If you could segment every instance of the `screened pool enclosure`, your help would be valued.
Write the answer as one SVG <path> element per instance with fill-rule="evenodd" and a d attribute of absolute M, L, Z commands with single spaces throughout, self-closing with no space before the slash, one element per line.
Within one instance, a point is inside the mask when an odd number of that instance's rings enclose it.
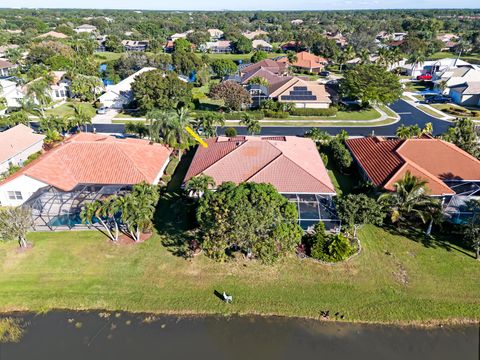
<path fill-rule="evenodd" d="M 283 194 L 289 201 L 296 203 L 299 216 L 299 223 L 303 230 L 307 230 L 318 222 L 322 221 L 325 225 L 325 229 L 334 231 L 339 230 L 341 223 L 337 216 L 332 196 L 328 195 L 312 194 L 287 194 Z"/>
<path fill-rule="evenodd" d="M 86 203 L 104 199 L 112 195 L 120 195 L 130 190 L 131 186 L 119 185 L 83 185 L 79 185 L 71 191 L 64 192 L 51 186 L 45 187 L 37 191 L 25 204 L 31 208 L 33 217 L 34 230 L 66 230 L 74 228 L 87 228 L 95 224 L 83 225 L 79 214 Z"/>

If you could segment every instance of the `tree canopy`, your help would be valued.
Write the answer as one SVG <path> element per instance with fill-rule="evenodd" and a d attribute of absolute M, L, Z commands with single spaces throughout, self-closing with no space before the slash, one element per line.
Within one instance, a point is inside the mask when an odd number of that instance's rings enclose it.
<path fill-rule="evenodd" d="M 238 186 L 232 183 L 224 183 L 214 192 L 207 192 L 200 201 L 197 210 L 197 218 L 200 228 L 202 246 L 208 256 L 218 260 L 226 260 L 231 252 L 237 249 L 245 254 L 258 258 L 266 263 L 274 261 L 283 255 L 294 251 L 296 245 L 300 242 L 302 231 L 297 223 L 298 215 L 296 206 L 276 191 L 271 184 L 242 183 Z"/>
<path fill-rule="evenodd" d="M 381 66 L 370 64 L 363 64 L 346 71 L 344 79 L 341 82 L 341 88 L 343 95 L 351 98 L 358 99 L 365 105 L 372 103 L 381 103 L 386 104 L 394 102 L 400 98 L 402 91 L 398 76 L 388 71 Z"/>
<path fill-rule="evenodd" d="M 179 108 L 189 104 L 192 98 L 191 86 L 178 78 L 175 73 L 166 73 L 160 70 L 154 70 L 145 72 L 136 77 L 132 85 L 134 97 L 141 109 L 148 111 L 155 109 L 161 109 L 166 110 Z"/>

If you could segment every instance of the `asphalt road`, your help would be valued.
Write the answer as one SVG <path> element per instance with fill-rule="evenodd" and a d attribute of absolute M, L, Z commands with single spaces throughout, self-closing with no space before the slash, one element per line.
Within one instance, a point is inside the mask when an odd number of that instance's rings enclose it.
<path fill-rule="evenodd" d="M 400 115 L 401 119 L 394 124 L 382 126 L 362 127 L 318 127 L 327 131 L 333 135 L 337 134 L 342 129 L 347 131 L 350 136 L 362 136 L 375 135 L 390 136 L 394 135 L 397 128 L 403 124 L 407 126 L 417 124 L 422 128 L 428 121 L 432 123 L 435 136 L 445 132 L 451 123 L 447 121 L 437 119 L 419 110 L 401 99 L 390 106 L 392 110 L 396 112 Z M 302 135 L 313 127 L 285 127 L 281 126 L 271 127 L 262 127 L 261 135 Z M 93 126 L 98 133 L 124 133 L 124 124 L 96 124 L 88 126 L 88 131 L 92 131 Z M 238 134 L 244 135 L 247 134 L 245 127 L 236 127 Z M 219 134 L 223 134 L 224 128 L 219 128 Z"/>

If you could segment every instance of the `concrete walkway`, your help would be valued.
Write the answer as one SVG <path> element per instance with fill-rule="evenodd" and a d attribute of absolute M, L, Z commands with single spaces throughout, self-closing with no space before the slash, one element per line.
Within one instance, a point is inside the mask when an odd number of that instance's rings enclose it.
<path fill-rule="evenodd" d="M 419 110 L 429 115 L 434 116 L 433 115 L 422 110 L 422 107 L 428 108 L 431 112 L 436 114 L 438 119 L 450 121 L 455 119 L 455 117 L 453 116 L 448 115 L 441 111 L 433 107 L 428 104 L 421 103 L 414 95 L 418 95 L 417 93 L 411 92 L 405 92 L 404 91 L 403 96 L 409 99 L 408 101 L 405 99 L 408 103 L 415 107 Z M 418 106 L 421 105 L 421 107 Z"/>

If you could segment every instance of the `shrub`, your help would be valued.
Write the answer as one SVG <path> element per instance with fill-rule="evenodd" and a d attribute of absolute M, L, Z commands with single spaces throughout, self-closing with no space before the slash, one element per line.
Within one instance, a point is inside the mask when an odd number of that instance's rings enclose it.
<path fill-rule="evenodd" d="M 315 227 L 315 232 L 313 236 L 311 236 L 310 244 L 311 248 L 310 253 L 311 257 L 318 260 L 330 262 L 336 262 L 344 260 L 355 253 L 355 249 L 350 242 L 350 240 L 341 234 L 336 234 L 328 235 L 325 231 L 324 223 L 320 222 Z"/>
<path fill-rule="evenodd" d="M 225 113 L 225 120 L 239 120 L 243 118 L 245 113 L 246 114 L 251 118 L 256 120 L 260 120 L 264 118 L 264 115 L 262 111 L 250 111 L 246 112 L 235 112 Z"/>
<path fill-rule="evenodd" d="M 291 115 L 296 116 L 334 116 L 338 113 L 338 108 L 333 106 L 331 107 L 326 109 L 304 108 L 298 108 L 294 109 L 291 111 Z"/>
<path fill-rule="evenodd" d="M 321 158 L 325 166 L 325 168 L 328 164 L 328 155 L 324 153 L 320 153 Z"/>
<path fill-rule="evenodd" d="M 350 153 L 343 143 L 336 138 L 330 141 L 330 150 L 334 161 L 340 171 L 344 173 L 349 169 L 353 161 L 352 157 Z"/>
<path fill-rule="evenodd" d="M 289 113 L 281 111 L 264 110 L 263 112 L 265 117 L 271 118 L 282 119 L 286 119 L 289 117 Z"/>
<path fill-rule="evenodd" d="M 237 132 L 235 128 L 230 127 L 225 129 L 225 136 L 229 137 L 233 137 L 237 136 Z"/>

